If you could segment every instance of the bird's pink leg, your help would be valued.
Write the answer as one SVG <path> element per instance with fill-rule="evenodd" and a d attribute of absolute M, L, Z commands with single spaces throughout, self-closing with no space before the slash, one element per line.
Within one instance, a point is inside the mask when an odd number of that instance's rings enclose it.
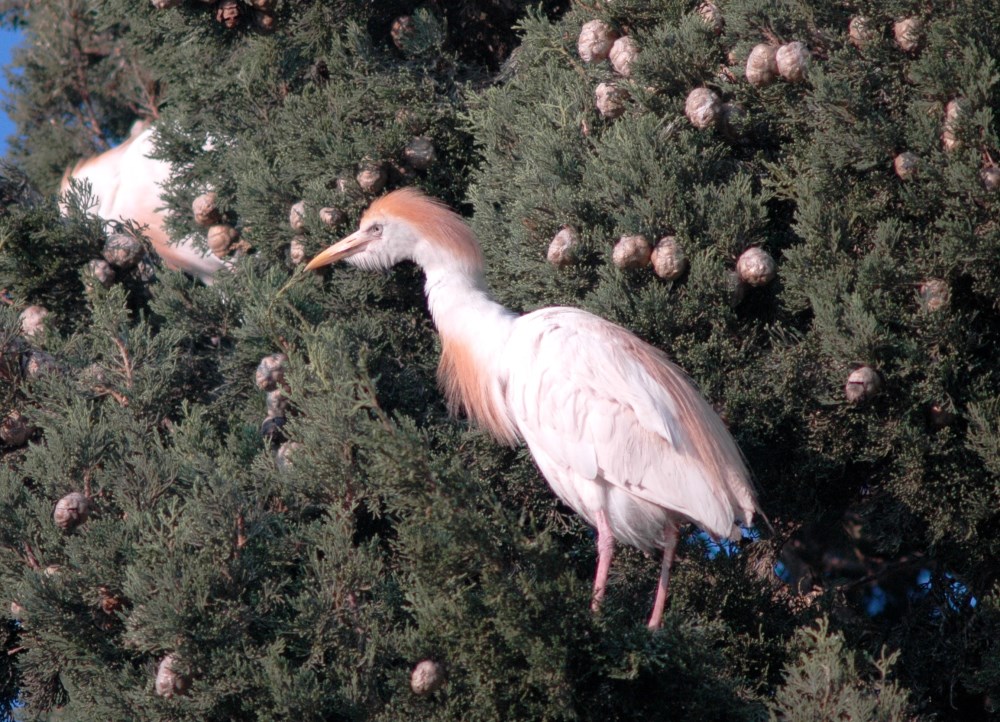
<path fill-rule="evenodd" d="M 599 610 L 606 590 L 609 571 L 613 555 L 614 539 L 605 509 L 600 509 L 597 513 L 597 541 L 598 563 L 594 583 L 591 609 L 594 613 Z"/>
<path fill-rule="evenodd" d="M 661 627 L 662 620 L 669 589 L 669 576 L 679 536 L 679 527 L 671 522 L 664 530 L 664 544 L 660 575 L 653 610 L 648 623 L 649 629 L 657 629 Z"/>

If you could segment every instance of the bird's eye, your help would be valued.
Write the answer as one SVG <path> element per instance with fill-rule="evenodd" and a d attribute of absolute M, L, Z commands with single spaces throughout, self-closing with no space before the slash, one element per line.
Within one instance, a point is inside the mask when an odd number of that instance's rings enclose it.
<path fill-rule="evenodd" d="M 381 224 L 372 224 L 368 229 L 368 233 L 376 236 L 380 236 L 382 232 L 382 228 Z"/>

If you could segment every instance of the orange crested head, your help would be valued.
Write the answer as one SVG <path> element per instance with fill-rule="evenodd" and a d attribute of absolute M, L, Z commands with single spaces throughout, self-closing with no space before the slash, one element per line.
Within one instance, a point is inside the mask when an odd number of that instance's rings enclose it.
<path fill-rule="evenodd" d="M 483 259 L 480 247 L 472 231 L 459 214 L 437 199 L 432 198 L 415 188 L 403 188 L 391 192 L 375 200 L 363 214 L 357 231 L 319 254 L 308 264 L 307 269 L 314 269 L 344 259 L 357 266 L 373 269 L 388 268 L 403 260 L 412 260 L 428 270 L 432 268 L 451 267 L 465 272 L 478 274 L 482 271 Z"/>

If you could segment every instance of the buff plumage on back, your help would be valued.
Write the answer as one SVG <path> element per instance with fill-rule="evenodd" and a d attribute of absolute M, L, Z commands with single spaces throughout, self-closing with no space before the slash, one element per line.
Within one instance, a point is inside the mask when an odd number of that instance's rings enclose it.
<path fill-rule="evenodd" d="M 407 187 L 391 192 L 374 201 L 362 216 L 361 227 L 383 216 L 391 216 L 409 223 L 429 242 L 433 243 L 454 260 L 464 265 L 467 270 L 481 273 L 483 268 L 483 258 L 480 246 L 473 233 L 462 217 L 438 199 L 432 198 L 415 188 Z"/>
<path fill-rule="evenodd" d="M 614 328 L 621 342 L 676 404 L 678 417 L 686 420 L 684 431 L 690 438 L 692 455 L 710 472 L 705 476 L 714 495 L 718 500 L 727 502 L 733 516 L 749 526 L 759 508 L 741 453 L 718 416 L 708 405 L 684 373 L 667 359 L 663 352 L 643 342 L 622 329 Z M 727 535 L 721 523 L 713 530 L 717 535 L 735 540 L 740 539 L 740 529 L 734 525 Z M 697 519 L 702 525 L 707 525 L 704 520 Z"/>
<path fill-rule="evenodd" d="M 595 488 L 587 485 L 603 481 L 637 498 L 691 520 L 718 538 L 739 538 L 740 532 L 734 521 L 750 525 L 758 508 L 752 483 L 741 454 L 719 418 L 686 375 L 659 350 L 612 323 L 576 308 L 545 308 L 518 319 L 503 359 L 510 370 L 508 395 L 517 426 L 538 459 L 539 452 L 550 462 L 547 477 L 565 485 L 564 493 Z M 642 549 L 651 550 L 663 539 L 658 525 L 653 533 L 637 532 L 622 520 L 615 535 Z M 597 526 L 595 500 L 584 495 L 566 503 Z M 624 514 L 631 523 L 643 515 Z"/>

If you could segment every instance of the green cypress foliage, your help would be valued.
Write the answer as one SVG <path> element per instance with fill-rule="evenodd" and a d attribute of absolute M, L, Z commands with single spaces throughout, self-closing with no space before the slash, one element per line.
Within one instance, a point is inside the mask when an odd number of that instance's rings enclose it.
<path fill-rule="evenodd" d="M 33 720 L 687 720 L 992 718 L 1000 689 L 996 536 L 1000 463 L 997 188 L 998 12 L 992 5 L 731 0 L 711 6 L 651 0 L 580 3 L 156 2 L 44 0 L 0 7 L 27 31 L 10 104 L 21 129 L 0 182 L 0 529 L 0 711 Z M 770 525 L 727 547 L 693 533 L 682 541 L 663 630 L 645 629 L 659 562 L 620 546 L 602 614 L 588 611 L 594 556 L 592 533 L 553 498 L 524 449 L 506 449 L 447 413 L 434 377 L 439 349 L 414 267 L 377 275 L 342 267 L 307 276 L 295 263 L 292 243 L 308 257 L 348 232 L 380 189 L 417 185 L 464 211 L 482 241 L 494 295 L 520 312 L 558 303 L 585 307 L 629 328 L 675 357 L 724 416 L 754 471 Z M 153 121 L 157 154 L 174 168 L 164 196 L 172 235 L 207 242 L 191 203 L 209 189 L 241 239 L 210 287 L 147 259 L 105 287 L 91 270 L 112 232 L 142 240 L 141 226 L 95 219 L 90 188 L 74 184 L 60 208 L 53 192 L 70 162 L 126 139 L 135 120 Z M 756 45 L 796 42 L 809 49 L 804 79 L 750 83 L 745 64 Z M 631 236 L 672 237 L 687 261 L 678 274 L 650 268 L 616 266 L 615 243 Z M 579 55 L 580 29 L 596 19 L 633 44 L 615 49 L 614 63 Z M 549 243 L 566 226 L 578 237 L 567 264 L 547 262 Z M 739 277 L 748 247 L 767 251 L 777 271 Z M 700 87 L 716 94 L 718 119 L 702 123 L 688 96 Z M 19 314 L 30 305 L 45 306 L 44 330 L 28 334 Z M 422 661 L 438 683 L 415 688 L 410 676 Z M 284 354 L 274 377 L 256 373 L 263 357 Z M 893 24 L 907 17 L 920 20 L 899 42 Z M 300 200 L 305 211 L 294 229 L 289 214 Z"/>
<path fill-rule="evenodd" d="M 884 722 L 909 720 L 906 694 L 895 683 L 887 681 L 887 675 L 897 658 L 896 654 L 886 656 L 884 651 L 878 659 L 869 660 L 878 673 L 875 679 L 865 682 L 857 670 L 857 664 L 850 652 L 845 650 L 843 636 L 829 631 L 829 624 L 827 618 L 820 618 L 816 628 L 802 628 L 796 633 L 794 641 L 802 648 L 798 659 L 787 668 L 785 681 L 771 706 L 770 719 L 793 721 L 844 719 L 860 719 Z"/>

